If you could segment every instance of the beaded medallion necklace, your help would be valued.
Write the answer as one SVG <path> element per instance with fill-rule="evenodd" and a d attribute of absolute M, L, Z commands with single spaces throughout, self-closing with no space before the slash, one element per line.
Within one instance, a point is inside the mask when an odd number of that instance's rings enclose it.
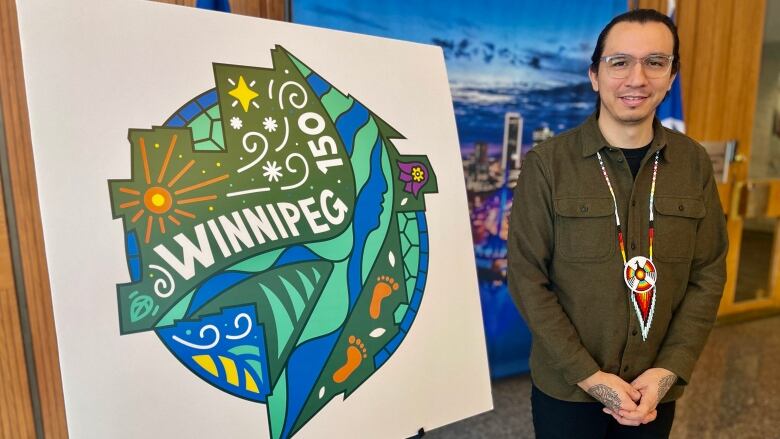
<path fill-rule="evenodd" d="M 649 250 L 649 257 L 636 256 L 627 261 L 623 232 L 614 191 L 600 152 L 597 152 L 598 161 L 612 198 L 617 229 L 618 241 L 624 266 L 623 273 L 624 280 L 631 292 L 631 299 L 640 324 L 643 340 L 647 339 L 653 317 L 655 304 L 655 286 L 658 274 L 653 261 L 654 223 L 654 197 L 660 150 L 655 155 L 649 201 L 649 228 L 648 232 Z"/>

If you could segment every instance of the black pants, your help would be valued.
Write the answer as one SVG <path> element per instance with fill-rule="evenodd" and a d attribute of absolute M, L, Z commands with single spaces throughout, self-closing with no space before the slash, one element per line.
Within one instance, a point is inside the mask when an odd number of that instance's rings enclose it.
<path fill-rule="evenodd" d="M 624 426 L 620 424 L 610 415 L 603 412 L 603 404 L 596 402 L 571 402 L 559 400 L 549 396 L 533 386 L 531 395 L 533 422 L 537 439 L 614 439 L 620 438 L 645 439 L 668 438 L 672 426 L 675 409 L 675 402 L 660 404 L 657 408 L 657 419 L 647 424 L 636 426 Z"/>

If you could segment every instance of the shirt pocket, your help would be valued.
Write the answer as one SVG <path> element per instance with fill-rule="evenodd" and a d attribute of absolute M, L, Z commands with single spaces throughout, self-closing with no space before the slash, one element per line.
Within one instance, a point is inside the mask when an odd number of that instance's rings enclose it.
<path fill-rule="evenodd" d="M 555 200 L 554 206 L 556 214 L 555 235 L 555 244 L 556 252 L 565 260 L 580 262 L 602 261 L 613 254 L 617 237 L 617 232 L 614 216 L 614 206 L 611 198 L 560 198 Z"/>
<path fill-rule="evenodd" d="M 656 214 L 654 220 L 655 233 L 654 246 L 654 256 L 661 260 L 676 261 L 690 261 L 693 255 L 696 234 L 699 220 L 705 216 L 706 210 L 703 202 L 700 198 L 686 197 L 678 197 L 656 196 L 654 202 Z"/>

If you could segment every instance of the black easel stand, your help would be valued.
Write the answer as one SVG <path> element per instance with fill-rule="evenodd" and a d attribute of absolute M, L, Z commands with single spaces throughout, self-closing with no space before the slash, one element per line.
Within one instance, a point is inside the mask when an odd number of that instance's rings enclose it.
<path fill-rule="evenodd" d="M 417 434 L 408 438 L 409 439 L 418 439 L 423 437 L 424 435 L 425 437 L 425 432 L 424 428 L 420 428 L 417 433 Z"/>

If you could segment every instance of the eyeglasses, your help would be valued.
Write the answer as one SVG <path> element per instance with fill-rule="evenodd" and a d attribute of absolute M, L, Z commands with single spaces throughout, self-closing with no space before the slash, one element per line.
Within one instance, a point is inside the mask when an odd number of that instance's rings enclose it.
<path fill-rule="evenodd" d="M 600 58 L 605 63 L 608 74 L 615 79 L 626 79 L 638 60 L 642 63 L 644 74 L 649 78 L 659 78 L 669 74 L 674 56 L 672 55 L 654 54 L 638 59 L 630 55 L 624 54 L 617 54 Z"/>

